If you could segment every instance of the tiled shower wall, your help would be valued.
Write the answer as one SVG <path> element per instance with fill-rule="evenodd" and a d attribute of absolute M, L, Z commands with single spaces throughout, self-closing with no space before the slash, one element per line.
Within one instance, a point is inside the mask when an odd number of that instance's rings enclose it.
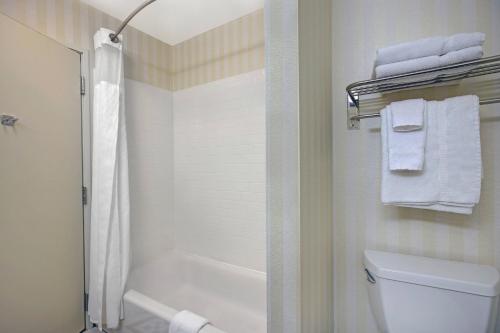
<path fill-rule="evenodd" d="M 174 175 L 175 235 L 175 244 L 178 249 L 233 264 L 261 271 L 266 271 L 266 195 L 265 190 L 266 186 L 265 81 L 264 70 L 259 70 L 191 88 L 174 92 L 174 155 L 175 171 Z"/>
<path fill-rule="evenodd" d="M 366 278 L 362 267 L 363 249 L 377 249 L 494 265 L 500 269 L 500 105 L 481 106 L 481 134 L 484 168 L 484 177 L 481 201 L 472 216 L 466 216 L 404 208 L 384 207 L 380 201 L 380 119 L 362 120 L 360 131 L 347 131 L 346 126 L 346 106 L 345 86 L 352 82 L 366 79 L 371 76 L 376 49 L 394 43 L 435 35 L 447 35 L 459 32 L 481 31 L 486 33 L 485 56 L 500 54 L 500 0 L 426 0 L 412 1 L 390 0 L 334 0 L 333 5 L 333 90 L 334 106 L 333 110 L 334 180 L 334 281 L 335 319 L 336 333 L 355 333 L 378 332 L 369 308 L 365 284 Z M 365 104 L 364 112 L 376 112 L 393 98 L 401 99 L 424 95 L 431 100 L 467 93 L 500 94 L 498 77 L 485 77 L 487 91 L 466 85 L 461 87 L 454 86 L 391 96 Z"/>
<path fill-rule="evenodd" d="M 129 26 L 124 31 L 125 77 L 171 91 L 182 89 L 259 69 L 264 67 L 264 40 L 263 9 L 201 34 L 191 39 L 172 46 Z M 67 46 L 81 51 L 93 49 L 92 37 L 99 27 L 114 29 L 120 24 L 119 20 L 76 0 L 0 0 L 0 12 L 5 14 L 52 38 Z"/>

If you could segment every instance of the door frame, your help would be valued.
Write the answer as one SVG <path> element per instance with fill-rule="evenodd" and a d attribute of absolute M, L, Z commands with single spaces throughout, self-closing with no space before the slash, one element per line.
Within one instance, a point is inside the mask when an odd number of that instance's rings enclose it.
<path fill-rule="evenodd" d="M 82 92 L 81 96 L 82 112 L 82 192 L 83 212 L 83 226 L 84 248 L 84 283 L 85 305 L 84 309 L 85 325 L 84 331 L 91 328 L 93 326 L 87 314 L 88 310 L 88 286 L 89 276 L 90 242 L 90 237 L 91 191 L 92 168 L 91 165 L 92 147 L 91 143 L 92 133 L 91 129 L 92 125 L 91 99 L 92 90 L 90 64 L 90 51 L 86 50 L 80 53 L 81 57 L 81 62 Z"/>

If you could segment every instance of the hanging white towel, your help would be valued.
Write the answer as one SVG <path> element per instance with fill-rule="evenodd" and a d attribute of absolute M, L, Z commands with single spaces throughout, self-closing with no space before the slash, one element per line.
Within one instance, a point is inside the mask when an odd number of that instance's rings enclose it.
<path fill-rule="evenodd" d="M 183 310 L 185 311 L 181 311 L 175 315 L 170 324 L 169 333 L 198 333 L 204 327 L 209 323 L 207 319 L 200 316 L 189 311 Z"/>
<path fill-rule="evenodd" d="M 89 311 L 90 321 L 100 327 L 117 328 L 122 314 L 122 298 L 129 270 L 129 194 L 127 141 L 124 109 L 123 58 L 121 43 L 112 43 L 109 39 L 110 30 L 101 29 L 94 35 L 95 53 L 93 120 L 92 131 L 93 135 L 91 220 L 89 299 Z"/>
<path fill-rule="evenodd" d="M 387 141 L 389 156 L 389 169 L 393 171 L 400 170 L 405 170 L 418 171 L 424 169 L 424 159 L 425 145 L 427 133 L 427 128 L 424 123 L 425 109 L 426 102 L 423 100 L 409 100 L 405 101 L 391 103 L 387 108 L 387 128 L 383 129 L 387 132 Z M 417 120 L 421 127 L 419 130 L 402 132 L 393 130 L 394 124 L 403 121 L 397 118 L 405 118 L 404 113 L 411 113 L 420 114 L 421 119 Z"/>
<path fill-rule="evenodd" d="M 425 144 L 427 133 L 427 129 L 424 123 L 426 107 L 426 102 L 422 99 L 414 99 L 391 103 L 387 108 L 387 125 L 387 136 L 389 156 L 389 169 L 393 171 L 400 170 L 405 170 L 418 171 L 424 168 L 424 159 Z"/>
<path fill-rule="evenodd" d="M 424 117 L 425 105 L 426 101 L 422 99 L 412 99 L 396 102 L 391 103 L 392 123 L 392 129 L 397 132 L 405 132 L 419 130 L 423 128 L 424 124 Z"/>
<path fill-rule="evenodd" d="M 462 96 L 448 99 L 440 102 L 433 101 L 427 102 L 427 116 L 426 120 L 427 134 L 425 149 L 425 168 L 421 171 L 395 172 L 389 170 L 389 154 L 388 135 L 390 112 L 387 108 L 381 111 L 382 163 L 382 174 L 381 197 L 383 204 L 390 205 L 444 211 L 465 214 L 471 214 L 474 206 L 479 202 L 481 186 L 482 167 L 479 131 L 479 101 L 477 96 Z"/>

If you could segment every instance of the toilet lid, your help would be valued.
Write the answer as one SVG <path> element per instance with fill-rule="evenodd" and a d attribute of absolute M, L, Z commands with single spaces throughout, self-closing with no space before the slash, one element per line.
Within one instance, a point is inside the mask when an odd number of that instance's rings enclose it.
<path fill-rule="evenodd" d="M 496 296 L 500 294 L 500 274 L 494 267 L 467 263 L 400 254 L 386 252 L 365 250 L 365 266 L 371 273 L 379 278 L 387 279 L 410 283 L 462 292 L 492 297 Z"/>

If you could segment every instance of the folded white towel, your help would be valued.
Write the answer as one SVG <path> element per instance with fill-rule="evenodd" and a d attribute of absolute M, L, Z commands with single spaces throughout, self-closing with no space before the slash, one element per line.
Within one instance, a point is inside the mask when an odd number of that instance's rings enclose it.
<path fill-rule="evenodd" d="M 416 40 L 417 41 L 406 42 L 390 46 L 378 49 L 376 52 L 376 66 L 394 63 L 403 61 L 431 56 L 438 56 L 442 54 L 442 51 L 447 38 L 439 36 L 437 37 L 433 37 Z"/>
<path fill-rule="evenodd" d="M 447 38 L 444 44 L 442 54 L 445 54 L 451 52 L 476 46 L 483 46 L 485 39 L 485 34 L 480 32 L 475 32 L 473 33 L 461 33 L 453 35 Z"/>
<path fill-rule="evenodd" d="M 379 78 L 397 75 L 439 67 L 479 59 L 483 56 L 483 50 L 481 46 L 476 46 L 457 51 L 454 51 L 442 56 L 432 56 L 404 61 L 395 63 L 377 66 L 375 69 L 375 74 L 377 78 Z"/>
<path fill-rule="evenodd" d="M 418 100 L 410 100 L 399 102 L 395 102 L 387 107 L 387 128 L 383 130 L 387 132 L 387 142 L 389 154 L 389 169 L 393 171 L 400 170 L 405 170 L 418 171 L 423 169 L 424 165 L 424 156 L 426 136 L 427 132 L 424 123 L 425 106 L 426 102 L 422 99 Z M 397 118 L 405 118 L 403 113 L 410 114 L 419 114 L 421 119 L 417 120 L 420 124 L 420 130 L 402 132 L 394 131 L 394 124 L 402 121 Z"/>
<path fill-rule="evenodd" d="M 207 319 L 193 313 L 189 311 L 184 310 L 177 313 L 172 320 L 169 329 L 169 333 L 198 333 L 204 327 L 209 323 Z"/>
<path fill-rule="evenodd" d="M 473 206 L 478 203 L 480 197 L 482 169 L 480 139 L 479 134 L 479 101 L 477 96 L 463 96 L 448 99 L 440 102 L 432 101 L 427 103 L 426 121 L 427 133 L 425 148 L 425 168 L 421 171 L 395 172 L 389 170 L 389 154 L 388 135 L 390 127 L 389 118 L 392 112 L 387 108 L 381 111 L 382 123 L 381 133 L 382 141 L 382 176 L 381 197 L 383 204 L 390 205 L 444 211 L 471 215 Z"/>
<path fill-rule="evenodd" d="M 482 58 L 484 53 L 482 46 L 474 46 L 476 47 L 471 47 L 448 53 L 440 57 L 440 66 L 445 66 L 454 64 L 464 62 L 470 61 Z"/>
<path fill-rule="evenodd" d="M 398 44 L 378 49 L 376 52 L 376 59 L 375 64 L 376 66 L 431 56 L 440 56 L 455 51 L 476 46 L 483 46 L 485 39 L 485 33 L 475 32 L 473 33 L 461 33 L 446 37 L 441 36 L 425 38 L 413 41 Z"/>
<path fill-rule="evenodd" d="M 426 57 L 414 59 L 388 64 L 380 65 L 375 68 L 375 74 L 376 78 L 381 78 L 385 77 L 398 75 L 416 71 L 419 71 L 439 67 L 441 63 L 440 60 L 440 56 L 430 56 Z"/>
<path fill-rule="evenodd" d="M 391 103 L 392 121 L 392 129 L 397 132 L 405 132 L 418 130 L 423 128 L 424 122 L 424 117 L 425 105 L 426 101 L 422 99 L 412 99 L 396 102 Z"/>

